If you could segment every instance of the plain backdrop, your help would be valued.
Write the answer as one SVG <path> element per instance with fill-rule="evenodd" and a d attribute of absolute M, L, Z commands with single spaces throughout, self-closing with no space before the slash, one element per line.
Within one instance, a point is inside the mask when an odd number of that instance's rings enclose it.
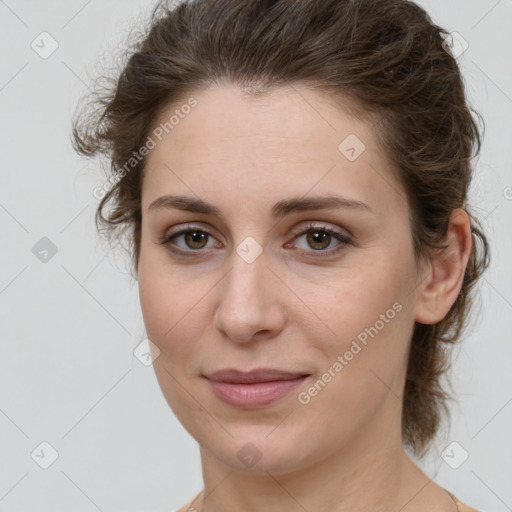
<path fill-rule="evenodd" d="M 1 225 L 0 306 L 0 512 L 174 511 L 203 489 L 198 446 L 173 415 L 162 394 L 152 368 L 135 359 L 133 351 L 144 335 L 137 285 L 128 275 L 125 255 L 105 252 L 95 231 L 93 216 L 98 203 L 91 191 L 106 180 L 98 164 L 78 158 L 70 146 L 70 122 L 77 100 L 86 92 L 100 55 L 123 44 L 128 29 L 150 11 L 154 3 L 140 0 L 54 0 L 50 1 L 0 0 L 1 67 L 0 71 L 1 143 L 0 221 Z M 512 276 L 509 268 L 512 255 L 512 161 L 511 154 L 512 76 L 510 54 L 512 47 L 512 0 L 425 0 L 420 2 L 440 25 L 463 36 L 469 46 L 459 59 L 472 106 L 483 115 L 487 128 L 471 193 L 471 206 L 480 217 L 491 242 L 492 266 L 481 282 L 472 333 L 457 350 L 452 381 L 459 400 L 451 405 L 453 419 L 449 431 L 439 436 L 431 456 L 420 463 L 429 476 L 468 503 L 486 512 L 512 511 L 512 380 L 510 368 L 512 359 Z M 440 455 L 452 442 L 455 455 L 467 452 L 467 459 L 455 470 Z"/>

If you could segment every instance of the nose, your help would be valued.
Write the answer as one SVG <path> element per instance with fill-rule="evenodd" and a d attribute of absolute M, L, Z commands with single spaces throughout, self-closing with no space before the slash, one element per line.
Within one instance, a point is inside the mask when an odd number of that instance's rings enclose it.
<path fill-rule="evenodd" d="M 221 331 L 232 340 L 241 343 L 257 339 L 274 337 L 284 328 L 287 318 L 287 312 L 283 302 L 285 287 L 270 269 L 264 253 L 250 263 L 245 260 L 234 251 L 232 259 L 232 268 L 218 286 L 219 300 L 214 319 L 215 328 Z"/>

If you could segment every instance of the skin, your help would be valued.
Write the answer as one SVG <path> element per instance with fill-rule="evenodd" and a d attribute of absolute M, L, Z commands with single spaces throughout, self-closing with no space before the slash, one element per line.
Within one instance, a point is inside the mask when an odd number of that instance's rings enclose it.
<path fill-rule="evenodd" d="M 299 86 L 278 88 L 260 98 L 246 98 L 236 86 L 225 83 L 194 95 L 199 104 L 148 153 L 143 183 L 141 248 L 138 272 L 141 305 L 148 337 L 161 352 L 153 363 L 161 389 L 175 415 L 200 446 L 206 500 L 195 508 L 207 511 L 350 511 L 359 510 L 412 512 L 453 511 L 457 508 L 446 493 L 416 466 L 403 450 L 400 421 L 408 351 L 415 322 L 435 323 L 444 318 L 457 297 L 472 248 L 469 218 L 463 209 L 454 211 L 448 235 L 449 249 L 417 268 L 414 258 L 408 205 L 403 187 L 395 179 L 369 125 L 350 116 L 325 96 Z M 211 391 L 205 373 L 232 367 L 246 370 L 267 367 L 312 374 L 304 384 L 266 408 L 242 410 L 220 401 Z M 306 391 L 344 354 L 362 331 L 375 324 L 397 302 L 402 308 L 307 405 L 299 402 L 298 393 Z M 366 203 L 370 211 L 347 208 L 294 212 L 276 220 L 270 216 L 273 204 L 286 198 L 337 195 Z M 211 202 L 221 210 L 222 217 L 173 209 L 147 210 L 152 201 L 166 194 L 179 194 Z M 202 242 L 178 235 L 172 246 L 192 255 L 179 257 L 159 242 L 165 235 L 186 227 L 187 222 L 210 234 Z M 351 243 L 340 242 L 333 236 L 321 243 L 291 230 L 308 227 L 309 222 L 351 236 Z M 355 161 L 349 161 L 337 147 L 350 134 L 356 134 L 367 148 Z M 241 257 L 236 248 L 250 235 L 264 250 L 251 264 Z M 250 441 L 262 458 L 250 468 L 236 454 Z M 176 105 L 165 110 L 154 125 L 169 118 Z"/>

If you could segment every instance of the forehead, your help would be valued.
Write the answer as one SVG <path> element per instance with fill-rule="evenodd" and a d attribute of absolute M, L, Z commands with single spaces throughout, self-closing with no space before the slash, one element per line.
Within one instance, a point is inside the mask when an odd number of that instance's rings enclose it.
<path fill-rule="evenodd" d="M 318 193 L 341 189 L 362 201 L 384 202 L 403 198 L 403 193 L 391 174 L 388 163 L 372 132 L 370 123 L 357 118 L 335 103 L 333 98 L 298 86 L 276 88 L 261 96 L 251 97 L 232 84 L 208 89 L 192 96 L 197 106 L 180 110 L 180 105 L 187 105 L 187 98 L 162 110 L 152 126 L 160 128 L 160 139 L 147 156 L 143 190 L 143 207 L 156 197 L 158 191 L 178 189 L 182 192 L 193 192 L 197 195 L 212 197 L 212 191 L 222 189 L 225 194 L 229 186 L 235 184 L 256 190 L 268 197 L 304 195 L 312 188 Z M 174 115 L 174 124 L 168 122 Z"/>
<path fill-rule="evenodd" d="M 370 151 L 375 149 L 373 138 L 368 124 L 347 113 L 340 100 L 338 107 L 331 97 L 314 92 L 298 85 L 274 88 L 267 93 L 256 97 L 246 94 L 238 87 L 232 84 L 212 87 L 193 96 L 197 104 L 188 114 L 182 114 L 179 119 L 171 114 L 181 110 L 187 102 L 186 98 L 161 111 L 154 124 L 163 126 L 173 116 L 175 124 L 170 128 L 168 124 L 163 136 L 172 131 L 172 138 L 177 146 L 184 148 L 193 145 L 195 149 L 214 150 L 221 140 L 223 147 L 239 148 L 240 153 L 248 149 L 265 147 L 269 151 L 275 148 L 282 152 L 285 146 L 293 145 L 294 152 L 303 148 L 311 150 L 317 148 L 317 152 L 338 156 L 338 139 L 345 134 L 356 133 Z"/>

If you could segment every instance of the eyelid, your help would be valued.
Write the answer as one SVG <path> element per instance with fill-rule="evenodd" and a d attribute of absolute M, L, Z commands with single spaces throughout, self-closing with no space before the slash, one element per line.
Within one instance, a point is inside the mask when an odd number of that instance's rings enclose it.
<path fill-rule="evenodd" d="M 310 221 L 305 225 L 303 224 L 289 231 L 294 235 L 294 239 L 316 229 L 316 230 L 325 232 L 333 236 L 340 242 L 335 248 L 327 250 L 308 250 L 298 249 L 298 253 L 314 257 L 324 257 L 333 256 L 346 249 L 346 245 L 353 245 L 353 236 L 342 232 L 338 227 L 333 226 L 329 227 L 326 222 L 318 221 Z M 172 231 L 165 233 L 158 243 L 167 247 L 173 253 L 184 256 L 193 255 L 199 256 L 207 252 L 202 249 L 190 249 L 186 250 L 178 248 L 171 247 L 171 243 L 173 239 L 195 230 L 202 232 L 213 238 L 217 238 L 212 233 L 209 228 L 204 228 L 198 224 L 188 223 Z M 289 247 L 289 241 L 284 245 Z"/>
<path fill-rule="evenodd" d="M 328 223 L 321 221 L 311 221 L 306 224 L 296 227 L 289 231 L 296 236 L 302 235 L 310 230 L 316 229 L 334 233 L 342 237 L 349 239 L 353 238 L 352 234 L 347 230 L 345 230 L 346 232 L 341 231 L 338 227 L 333 225 L 329 226 Z"/>
<path fill-rule="evenodd" d="M 216 239 L 210 228 L 205 228 L 200 225 L 196 225 L 191 223 L 186 223 L 188 224 L 182 225 L 174 230 L 166 231 L 165 233 L 158 241 L 159 244 L 166 246 L 173 252 L 179 254 L 196 253 L 198 254 L 205 251 L 201 249 L 195 250 L 192 249 L 186 250 L 178 248 L 171 248 L 171 243 L 173 239 L 184 235 L 188 232 L 193 231 L 198 231 L 206 234 L 210 237 Z"/>
<path fill-rule="evenodd" d="M 204 232 L 208 234 L 213 237 L 214 236 L 213 232 L 217 230 L 209 226 L 207 227 L 202 226 L 200 223 L 196 224 L 197 223 L 184 223 L 186 224 L 181 224 L 176 227 L 176 226 L 165 232 L 164 236 L 161 238 L 169 238 L 175 235 L 182 234 L 185 232 L 195 230 Z"/>
<path fill-rule="evenodd" d="M 311 258 L 323 258 L 325 259 L 337 256 L 346 250 L 348 245 L 354 245 L 353 235 L 344 233 L 337 227 L 332 226 L 330 227 L 324 222 L 319 221 L 316 223 L 313 220 L 304 226 L 295 228 L 291 230 L 294 235 L 294 239 L 314 230 L 321 231 L 329 234 L 340 242 L 333 248 L 326 250 L 309 250 L 297 249 L 298 252 L 305 257 Z M 289 242 L 285 245 L 289 246 Z"/>

